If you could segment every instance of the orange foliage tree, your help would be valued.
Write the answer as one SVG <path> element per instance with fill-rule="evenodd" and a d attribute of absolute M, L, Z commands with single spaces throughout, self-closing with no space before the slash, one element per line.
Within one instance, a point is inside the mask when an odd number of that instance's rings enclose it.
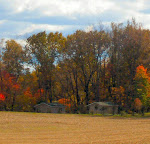
<path fill-rule="evenodd" d="M 134 105 L 136 110 L 138 111 L 141 110 L 142 106 L 142 103 L 140 99 L 138 98 L 137 97 L 134 101 Z"/>
<path fill-rule="evenodd" d="M 135 83 L 135 94 L 136 98 L 139 98 L 144 106 L 147 106 L 147 102 L 149 97 L 150 97 L 149 95 L 150 89 L 150 78 L 147 72 L 147 69 L 143 67 L 145 66 L 141 65 L 139 66 L 138 66 L 136 70 L 136 74 L 134 79 Z"/>
<path fill-rule="evenodd" d="M 33 107 L 36 103 L 35 99 L 33 97 L 30 87 L 27 87 L 22 94 L 17 97 L 16 102 L 16 106 L 18 111 L 32 111 L 33 109 Z"/>
<path fill-rule="evenodd" d="M 121 106 L 125 106 L 127 97 L 124 92 L 125 92 L 125 90 L 121 85 L 119 88 L 115 87 L 112 88 L 112 100 Z"/>
<path fill-rule="evenodd" d="M 69 99 L 62 98 L 58 100 L 58 102 L 68 107 L 69 109 L 71 106 L 71 104 Z"/>

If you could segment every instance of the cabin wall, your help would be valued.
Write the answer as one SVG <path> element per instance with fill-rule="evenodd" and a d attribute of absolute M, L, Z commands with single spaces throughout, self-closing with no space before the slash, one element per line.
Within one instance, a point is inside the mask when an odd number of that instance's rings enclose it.
<path fill-rule="evenodd" d="M 42 105 L 38 105 L 35 109 L 35 112 L 44 113 L 51 113 L 51 109 L 48 105 L 44 104 L 40 104 Z"/>
<path fill-rule="evenodd" d="M 65 113 L 65 108 L 63 107 L 51 107 L 51 113 Z"/>
<path fill-rule="evenodd" d="M 91 104 L 89 107 L 89 113 L 98 114 L 118 114 L 118 106 L 104 106 L 96 104 Z"/>
<path fill-rule="evenodd" d="M 46 104 L 39 104 L 39 105 L 35 107 L 35 112 L 44 113 L 65 113 L 65 107 L 57 107 L 59 106 L 52 107 Z"/>

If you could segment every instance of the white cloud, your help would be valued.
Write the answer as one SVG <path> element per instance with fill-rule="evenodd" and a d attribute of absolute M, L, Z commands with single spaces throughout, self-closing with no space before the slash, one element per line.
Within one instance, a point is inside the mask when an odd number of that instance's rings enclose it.
<path fill-rule="evenodd" d="M 24 64 L 24 68 L 27 69 L 29 69 L 30 72 L 32 72 L 36 69 L 30 64 Z"/>
<path fill-rule="evenodd" d="M 29 33 L 43 31 L 50 31 L 54 32 L 57 31 L 62 32 L 77 29 L 91 30 L 93 26 L 86 26 L 91 24 L 96 25 L 96 19 L 99 20 L 98 17 L 103 19 L 99 19 L 104 23 L 109 23 L 113 21 L 116 22 L 123 22 L 135 18 L 137 22 L 142 22 L 145 28 L 150 28 L 150 14 L 143 13 L 142 11 L 146 9 L 150 9 L 150 3 L 146 0 L 127 0 L 123 1 L 119 0 L 22 0 L 24 1 L 18 0 L 0 0 L 0 12 L 2 16 L 6 14 L 5 19 L 0 20 L 0 36 L 8 37 L 8 35 L 14 36 L 18 34 L 18 39 L 20 35 L 24 35 Z M 58 23 L 57 22 L 53 23 L 51 21 L 47 21 L 50 16 L 54 17 L 57 16 L 62 18 L 72 20 L 70 25 L 66 23 L 61 24 L 62 20 Z M 33 21 L 37 18 L 39 18 L 38 22 Z M 44 22 L 40 21 L 45 16 Z M 26 22 L 22 20 L 25 20 L 21 17 L 25 17 Z M 83 24 L 79 22 L 84 21 Z M 55 21 L 55 19 L 52 20 Z M 76 24 L 73 23 L 76 22 Z"/>
<path fill-rule="evenodd" d="M 35 11 L 35 10 L 39 12 L 38 14 L 42 15 L 53 16 L 71 16 L 79 14 L 84 15 L 93 15 L 101 13 L 107 10 L 113 6 L 113 2 L 109 0 L 106 1 L 102 0 L 57 0 L 53 1 L 47 0 L 26 0 L 22 1 L 18 0 L 0 0 L 3 1 L 3 6 L 6 10 L 11 12 L 12 14 L 16 13 L 20 13 L 24 11 Z M 9 7 L 8 5 L 9 3 Z"/>
<path fill-rule="evenodd" d="M 21 46 L 25 46 L 27 44 L 26 40 L 22 39 L 16 39 L 15 41 L 21 45 Z"/>
<path fill-rule="evenodd" d="M 4 38 L 9 39 L 13 38 L 19 41 L 19 40 L 28 38 L 31 34 L 41 32 L 41 31 L 54 32 L 58 31 L 58 32 L 73 31 L 77 29 L 82 29 L 85 27 L 81 25 L 59 25 L 43 24 L 35 24 L 30 22 L 16 21 L 6 20 L 8 21 L 4 20 L 2 21 L 0 21 L 1 26 L 0 27 L 0 38 Z M 21 42 L 22 44 L 25 42 Z"/>
<path fill-rule="evenodd" d="M 94 26 L 92 25 L 85 27 L 84 31 L 85 30 L 87 32 L 93 31 L 94 30 Z"/>
<path fill-rule="evenodd" d="M 34 31 L 38 30 L 45 31 L 43 30 L 47 31 L 45 30 L 50 31 L 61 31 L 67 28 L 68 27 L 70 26 L 53 25 L 43 24 L 31 24 L 30 26 L 21 31 L 20 35 L 22 35 L 28 33 L 34 32 Z"/>
<path fill-rule="evenodd" d="M 16 42 L 22 46 L 25 46 L 27 44 L 26 40 L 22 39 L 15 39 Z M 3 42 L 3 46 L 7 45 L 6 44 L 6 41 L 11 40 L 11 38 L 4 38 L 2 42 Z"/>
<path fill-rule="evenodd" d="M 5 23 L 6 22 L 8 21 L 6 20 L 0 20 L 0 25 Z"/>
<path fill-rule="evenodd" d="M 22 1 L 18 0 L 0 0 L 1 5 L 3 8 L 4 10 L 5 8 L 5 12 L 6 11 L 10 14 L 18 13 L 24 11 L 25 10 L 29 10 L 30 9 L 29 5 L 30 6 L 29 4 L 30 0 L 26 0 Z"/>
<path fill-rule="evenodd" d="M 46 9 L 42 9 L 43 13 L 44 14 L 50 16 L 56 16 L 60 15 L 71 16 L 80 14 L 80 15 L 84 16 L 88 15 L 92 15 L 99 14 L 112 7 L 113 5 L 113 3 L 109 1 L 97 0 L 79 0 L 61 0 L 56 0 L 58 1 L 53 1 L 49 2 L 45 8 Z"/>
<path fill-rule="evenodd" d="M 47 31 L 48 32 L 57 32 L 55 31 L 60 32 L 62 32 L 70 30 L 79 29 L 83 29 L 84 27 L 85 26 L 75 25 L 56 25 L 42 24 L 31 24 L 31 25 L 25 28 L 23 29 L 25 30 L 20 30 L 18 33 L 18 35 L 23 36 L 21 35 L 26 35 L 27 33 L 26 39 L 28 36 L 28 34 L 35 32 Z"/>
<path fill-rule="evenodd" d="M 36 11 L 38 15 L 59 16 L 71 16 L 80 14 L 81 15 L 95 15 L 103 13 L 108 10 L 117 10 L 121 12 L 121 11 L 128 10 L 132 10 L 137 11 L 142 10 L 148 8 L 150 8 L 146 2 L 148 1 L 146 0 L 128 0 L 124 1 L 116 0 L 52 0 L 23 0 L 25 1 L 17 0 L 0 0 L 0 2 L 4 9 L 11 12 L 11 14 L 18 13 L 20 13 L 24 11 L 30 11 L 28 12 Z"/>

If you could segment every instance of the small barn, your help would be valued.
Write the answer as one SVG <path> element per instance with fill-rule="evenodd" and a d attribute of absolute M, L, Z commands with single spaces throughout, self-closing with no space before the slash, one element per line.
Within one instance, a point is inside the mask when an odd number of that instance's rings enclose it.
<path fill-rule="evenodd" d="M 43 102 L 34 106 L 35 110 L 35 112 L 42 113 L 65 113 L 65 108 L 67 107 L 59 103 L 47 103 Z"/>
<path fill-rule="evenodd" d="M 94 102 L 88 105 L 87 106 L 89 110 L 89 113 L 98 114 L 118 114 L 118 105 L 116 105 L 110 102 Z"/>

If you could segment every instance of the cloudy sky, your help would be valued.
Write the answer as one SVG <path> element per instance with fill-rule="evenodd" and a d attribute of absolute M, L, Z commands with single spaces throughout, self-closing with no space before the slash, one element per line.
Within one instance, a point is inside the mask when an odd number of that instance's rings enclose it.
<path fill-rule="evenodd" d="M 118 23 L 121 22 L 125 22 L 133 17 L 135 18 L 137 22 L 141 22 L 145 28 L 150 28 L 150 0 L 22 0 L 0 0 L 0 38 L 6 38 L 23 39 L 27 38 L 31 34 L 46 30 L 48 32 L 52 31 L 53 32 L 57 31 L 62 32 L 65 36 L 74 32 L 78 29 L 86 30 L 90 29 L 90 26 L 98 24 L 100 21 L 107 24 L 113 21 Z"/>

